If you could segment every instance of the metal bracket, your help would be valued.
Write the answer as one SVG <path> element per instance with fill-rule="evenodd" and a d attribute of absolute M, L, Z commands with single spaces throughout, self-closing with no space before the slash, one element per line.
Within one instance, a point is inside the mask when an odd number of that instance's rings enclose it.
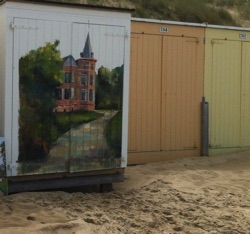
<path fill-rule="evenodd" d="M 39 27 L 26 26 L 22 25 L 18 25 L 13 22 L 11 22 L 10 27 L 12 29 L 22 29 L 33 30 L 37 30 L 38 28 Z"/>
<path fill-rule="evenodd" d="M 117 37 L 121 37 L 128 38 L 128 33 L 126 32 L 124 33 L 106 33 L 106 36 Z"/>

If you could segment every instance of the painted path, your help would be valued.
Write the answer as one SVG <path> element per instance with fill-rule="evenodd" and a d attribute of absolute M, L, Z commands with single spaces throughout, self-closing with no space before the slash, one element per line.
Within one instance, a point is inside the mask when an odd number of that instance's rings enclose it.
<path fill-rule="evenodd" d="M 88 123 L 80 125 L 77 127 L 73 128 L 68 132 L 59 137 L 57 141 L 53 145 L 50 151 L 48 159 L 43 163 L 41 167 L 36 173 L 60 172 L 71 171 L 75 171 L 77 166 L 81 167 L 80 163 L 84 161 L 99 158 L 105 157 L 105 152 L 107 152 L 108 148 L 104 133 L 106 127 L 108 122 L 117 114 L 117 111 L 110 111 L 108 112 L 103 112 L 104 116 Z"/>

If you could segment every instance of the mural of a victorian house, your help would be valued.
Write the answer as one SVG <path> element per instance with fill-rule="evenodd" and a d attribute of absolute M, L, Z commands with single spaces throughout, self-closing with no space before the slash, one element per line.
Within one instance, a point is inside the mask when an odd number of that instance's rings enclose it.
<path fill-rule="evenodd" d="M 94 54 L 92 50 L 89 33 L 88 33 L 83 50 L 80 54 L 80 58 L 76 60 L 74 58 L 71 54 L 63 59 L 63 84 L 57 88 L 56 93 L 56 105 L 55 112 L 70 112 L 76 110 L 80 110 L 95 111 L 95 82 L 96 72 L 95 72 L 97 60 L 94 58 Z"/>

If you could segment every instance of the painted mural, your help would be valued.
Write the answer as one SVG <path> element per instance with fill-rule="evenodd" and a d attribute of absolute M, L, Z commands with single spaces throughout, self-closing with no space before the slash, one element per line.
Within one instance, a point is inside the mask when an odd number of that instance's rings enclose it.
<path fill-rule="evenodd" d="M 77 58 L 71 54 L 62 57 L 59 47 L 61 42 L 57 39 L 53 43 L 47 42 L 42 46 L 30 51 L 19 59 L 19 95 L 20 99 L 19 118 L 19 150 L 17 175 L 86 171 L 120 167 L 121 163 L 122 109 L 123 83 L 123 64 L 112 68 L 96 63 L 102 59 L 95 57 L 89 32 L 83 41 L 79 42 L 84 45 Z"/>
<path fill-rule="evenodd" d="M 5 141 L 3 137 L 0 137 L 0 178 L 2 177 L 3 179 L 6 175 L 6 164 L 5 149 Z"/>

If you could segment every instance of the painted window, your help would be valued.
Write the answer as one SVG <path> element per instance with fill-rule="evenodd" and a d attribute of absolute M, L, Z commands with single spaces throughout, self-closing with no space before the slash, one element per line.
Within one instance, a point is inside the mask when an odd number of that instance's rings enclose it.
<path fill-rule="evenodd" d="M 71 83 L 72 77 L 72 73 L 68 72 L 65 72 L 64 75 L 64 82 L 67 83 Z"/>
<path fill-rule="evenodd" d="M 87 90 L 85 89 L 83 89 L 81 95 L 82 93 L 81 97 L 83 98 L 80 98 L 84 101 L 87 101 Z"/>
<path fill-rule="evenodd" d="M 92 75 L 90 75 L 90 85 L 94 85 L 94 76 Z"/>
<path fill-rule="evenodd" d="M 89 63 L 86 63 L 86 61 L 83 65 L 83 69 L 89 69 Z"/>
<path fill-rule="evenodd" d="M 86 73 L 82 73 L 81 78 L 81 84 L 83 85 L 87 85 L 88 83 L 88 74 Z"/>
<path fill-rule="evenodd" d="M 64 99 L 70 99 L 71 97 L 71 89 L 65 89 L 64 92 Z"/>
<path fill-rule="evenodd" d="M 94 91 L 93 90 L 89 90 L 89 101 L 94 101 Z"/>
<path fill-rule="evenodd" d="M 62 98 L 62 89 L 57 88 L 56 90 L 56 94 L 54 95 L 56 95 L 56 99 L 59 100 L 63 99 Z"/>

